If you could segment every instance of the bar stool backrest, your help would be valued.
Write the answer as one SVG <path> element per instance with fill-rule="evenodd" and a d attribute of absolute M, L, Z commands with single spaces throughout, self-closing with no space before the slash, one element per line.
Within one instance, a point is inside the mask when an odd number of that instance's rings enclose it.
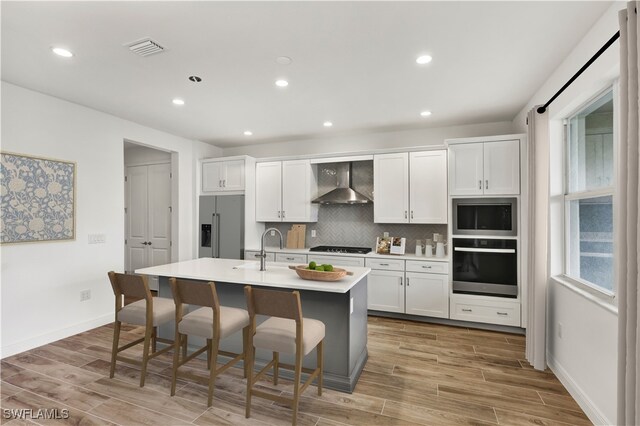
<path fill-rule="evenodd" d="M 146 276 L 129 274 L 116 273 L 111 270 L 108 274 L 116 300 L 116 313 L 123 308 L 123 300 L 122 296 L 145 299 L 148 307 L 153 300 Z"/>
<path fill-rule="evenodd" d="M 247 301 L 249 315 L 252 319 L 257 315 L 263 315 L 283 318 L 295 320 L 299 324 L 302 320 L 302 312 L 301 308 L 300 295 L 298 291 L 281 291 L 267 290 L 245 286 L 245 293 Z"/>
<path fill-rule="evenodd" d="M 182 319 L 183 313 L 183 304 L 186 304 L 212 308 L 213 312 L 213 317 L 214 335 L 219 335 L 220 331 L 220 307 L 214 281 L 206 283 L 186 280 L 179 280 L 172 277 L 169 281 L 176 306 L 176 324 Z"/>

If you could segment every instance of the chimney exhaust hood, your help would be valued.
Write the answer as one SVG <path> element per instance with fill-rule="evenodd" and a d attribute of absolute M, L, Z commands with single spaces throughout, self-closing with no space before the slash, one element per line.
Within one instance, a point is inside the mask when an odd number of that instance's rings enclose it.
<path fill-rule="evenodd" d="M 352 162 L 347 163 L 339 163 L 336 168 L 337 188 L 334 189 L 312 201 L 312 203 L 323 204 L 363 204 L 372 203 L 373 201 L 364 195 L 352 189 Z"/>

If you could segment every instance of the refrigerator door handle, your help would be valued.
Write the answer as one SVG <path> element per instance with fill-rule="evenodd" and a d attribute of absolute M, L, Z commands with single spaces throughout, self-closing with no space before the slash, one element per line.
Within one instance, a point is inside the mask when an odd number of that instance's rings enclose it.
<path fill-rule="evenodd" d="M 211 237 L 212 255 L 213 258 L 217 258 L 219 253 L 219 243 L 218 245 L 219 239 L 219 224 L 216 218 L 219 215 L 216 213 L 212 213 L 212 233 Z"/>

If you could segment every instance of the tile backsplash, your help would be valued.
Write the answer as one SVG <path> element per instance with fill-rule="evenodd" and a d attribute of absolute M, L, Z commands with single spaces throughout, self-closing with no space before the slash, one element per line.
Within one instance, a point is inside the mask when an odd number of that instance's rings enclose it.
<path fill-rule="evenodd" d="M 377 237 L 382 236 L 384 232 L 388 232 L 391 237 L 406 237 L 406 253 L 415 253 L 415 240 L 420 239 L 432 238 L 434 233 L 439 233 L 446 237 L 448 229 L 446 224 L 379 224 L 373 222 L 373 204 L 361 205 L 319 205 L 318 223 L 306 223 L 306 248 L 321 245 L 337 245 L 367 247 L 374 248 Z M 352 180 L 354 189 L 369 197 L 373 198 L 373 161 L 368 161 L 353 162 Z M 336 163 L 318 165 L 318 194 L 321 195 L 336 187 Z M 286 233 L 291 227 L 291 223 L 270 222 L 266 223 L 266 227 L 274 227 L 281 231 L 286 240 Z M 278 244 L 277 237 L 268 236 L 265 243 L 269 246 L 274 246 Z M 317 234 L 315 238 L 311 238 L 311 230 L 316 230 Z"/>

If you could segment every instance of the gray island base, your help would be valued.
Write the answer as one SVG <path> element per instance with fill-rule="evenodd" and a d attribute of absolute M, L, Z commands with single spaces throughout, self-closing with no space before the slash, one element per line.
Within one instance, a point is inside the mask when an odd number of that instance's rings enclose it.
<path fill-rule="evenodd" d="M 367 280 L 368 268 L 352 268 L 355 276 L 344 278 L 352 282 L 341 283 L 339 290 L 335 283 L 312 282 L 299 279 L 293 270 L 285 272 L 284 266 L 271 263 L 267 265 L 267 272 L 251 271 L 250 269 L 238 270 L 246 279 L 233 277 L 233 283 L 215 279 L 215 275 L 225 275 L 218 277 L 229 279 L 228 274 L 212 273 L 210 278 L 196 279 L 198 274 L 188 273 L 180 274 L 175 265 L 199 261 L 215 262 L 214 267 L 227 268 L 231 262 L 247 265 L 244 261 L 232 261 L 220 259 L 197 259 L 197 260 L 136 270 L 137 273 L 159 276 L 159 296 L 172 298 L 168 277 L 206 282 L 214 281 L 221 305 L 246 309 L 244 290 L 245 285 L 276 290 L 296 290 L 300 292 L 303 313 L 304 317 L 317 319 L 325 323 L 324 358 L 324 387 L 349 393 L 353 391 L 367 359 Z M 242 351 L 242 333 L 237 333 L 220 341 L 220 349 L 237 353 Z M 272 352 L 264 350 L 257 350 L 255 368 L 260 370 L 272 357 Z M 159 336 L 173 340 L 175 331 L 173 324 L 159 327 Z M 304 367 L 314 368 L 316 364 L 316 353 L 313 349 L 304 359 Z M 190 336 L 189 341 L 190 350 L 205 345 L 205 340 Z M 281 273 L 292 274 L 293 285 L 289 279 L 273 284 L 259 281 L 275 281 Z M 280 362 L 294 364 L 294 356 L 287 354 L 280 354 Z M 293 378 L 293 372 L 281 368 L 280 375 L 286 378 Z M 164 269 L 173 270 L 173 274 Z M 274 273 L 269 273 L 269 266 Z M 298 286 L 294 281 L 301 281 Z M 258 322 L 265 320 L 258 317 Z"/>

